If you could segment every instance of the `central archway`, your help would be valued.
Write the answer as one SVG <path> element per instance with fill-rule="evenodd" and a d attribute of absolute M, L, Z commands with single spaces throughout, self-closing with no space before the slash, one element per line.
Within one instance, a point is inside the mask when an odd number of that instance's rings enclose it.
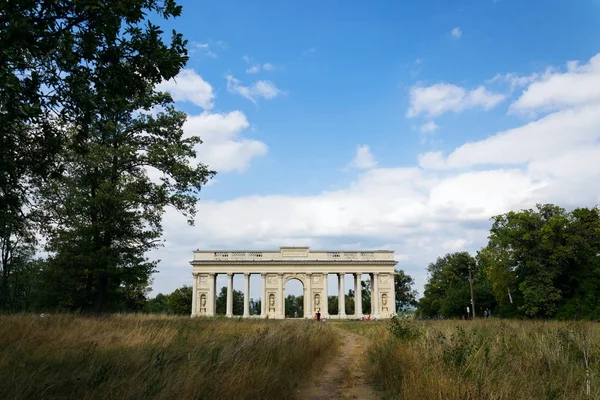
<path fill-rule="evenodd" d="M 305 296 L 306 290 L 304 282 L 299 277 L 291 277 L 286 280 L 284 287 L 284 312 L 285 318 L 305 318 Z"/>

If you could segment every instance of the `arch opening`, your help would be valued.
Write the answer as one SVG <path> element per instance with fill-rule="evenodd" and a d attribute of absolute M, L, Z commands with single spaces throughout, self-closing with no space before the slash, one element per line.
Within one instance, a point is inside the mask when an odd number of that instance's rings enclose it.
<path fill-rule="evenodd" d="M 305 318 L 305 294 L 306 288 L 304 282 L 297 278 L 291 278 L 285 282 L 284 289 L 284 312 L 285 318 Z"/>

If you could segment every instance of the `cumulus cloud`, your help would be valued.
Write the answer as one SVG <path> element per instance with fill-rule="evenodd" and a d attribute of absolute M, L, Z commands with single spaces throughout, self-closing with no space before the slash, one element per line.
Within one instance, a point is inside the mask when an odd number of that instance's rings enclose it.
<path fill-rule="evenodd" d="M 184 69 L 173 79 L 163 82 L 157 86 L 157 90 L 169 92 L 175 101 L 183 101 L 190 102 L 204 109 L 212 109 L 213 105 L 213 101 L 215 96 L 211 85 L 207 82 L 195 71 L 191 69 Z"/>
<path fill-rule="evenodd" d="M 451 30 L 451 36 L 455 39 L 460 39 L 462 35 L 462 31 L 460 27 L 456 27 Z"/>
<path fill-rule="evenodd" d="M 365 145 L 361 145 L 356 147 L 357 148 L 355 157 L 349 166 L 352 168 L 363 169 L 370 169 L 376 167 L 377 163 L 373 155 L 370 150 L 369 146 Z"/>
<path fill-rule="evenodd" d="M 267 99 L 271 99 L 283 94 L 285 93 L 272 82 L 267 80 L 260 80 L 250 85 L 246 86 L 242 85 L 240 81 L 231 75 L 227 75 L 227 87 L 229 92 L 239 94 L 256 104 L 256 103 L 259 98 Z"/>
<path fill-rule="evenodd" d="M 247 170 L 252 159 L 266 155 L 268 148 L 266 144 L 260 141 L 241 137 L 241 132 L 247 128 L 249 124 L 244 114 L 238 110 L 227 113 L 210 113 L 206 112 L 199 115 L 190 115 L 182 128 L 187 136 L 200 136 L 204 143 L 196 145 L 197 159 L 219 173 L 232 171 L 243 172 Z"/>
<path fill-rule="evenodd" d="M 410 106 L 407 112 L 407 117 L 412 118 L 421 115 L 426 115 L 430 117 L 436 117 L 448 112 L 459 112 L 471 108 L 481 108 L 488 110 L 494 107 L 506 98 L 506 95 L 491 92 L 482 86 L 469 90 L 453 84 L 438 83 L 430 86 L 415 86 L 410 89 Z"/>
<path fill-rule="evenodd" d="M 576 61 L 572 61 L 567 64 L 567 71 L 561 72 L 548 73 L 543 77 L 529 85 L 519 98 L 510 106 L 510 111 L 520 113 L 532 113 L 553 111 L 581 106 L 600 102 L 600 52 L 590 59 L 588 63 L 581 65 Z"/>
<path fill-rule="evenodd" d="M 439 128 L 439 126 L 433 121 L 428 121 L 420 126 L 420 132 L 423 134 L 431 134 L 436 132 Z"/>
<path fill-rule="evenodd" d="M 533 160 L 557 156 L 562 154 L 570 148 L 591 145 L 597 141 L 600 136 L 600 103 L 575 109 L 566 110 L 554 113 L 520 127 L 500 132 L 486 139 L 465 144 L 454 150 L 447 158 L 447 166 L 457 168 L 462 168 L 480 165 L 498 165 L 527 163 Z"/>

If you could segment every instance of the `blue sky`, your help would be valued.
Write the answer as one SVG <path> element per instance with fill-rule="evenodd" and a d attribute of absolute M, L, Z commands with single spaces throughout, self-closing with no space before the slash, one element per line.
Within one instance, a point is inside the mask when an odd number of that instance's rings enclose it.
<path fill-rule="evenodd" d="M 475 251 L 484 245 L 492 215 L 549 201 L 567 208 L 600 204 L 598 189 L 600 118 L 600 55 L 600 4 L 597 0 L 549 1 L 484 0 L 470 1 L 301 1 L 182 1 L 183 16 L 162 26 L 180 31 L 189 42 L 190 61 L 179 77 L 160 86 L 172 93 L 178 107 L 189 114 L 185 133 L 200 135 L 206 142 L 198 148 L 198 158 L 219 172 L 214 181 L 203 191 L 195 227 L 186 227 L 184 219 L 169 211 L 165 217 L 165 247 L 151 254 L 161 259 L 160 272 L 154 279 L 154 292 L 168 292 L 191 281 L 189 262 L 194 248 L 275 249 L 284 245 L 308 245 L 314 248 L 383 248 L 395 250 L 399 265 L 415 278 L 420 293 L 426 280 L 426 265 L 449 251 Z M 258 293 L 258 278 L 252 278 L 252 293 Z"/>

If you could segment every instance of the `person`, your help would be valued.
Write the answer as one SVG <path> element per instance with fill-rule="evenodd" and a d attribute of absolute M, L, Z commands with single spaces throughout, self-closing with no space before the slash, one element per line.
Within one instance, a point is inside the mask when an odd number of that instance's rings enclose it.
<path fill-rule="evenodd" d="M 317 321 L 320 321 L 321 315 L 321 313 L 319 312 L 316 313 L 317 319 Z"/>
<path fill-rule="evenodd" d="M 294 311 L 294 318 L 297 318 L 298 316 L 298 315 L 297 311 Z"/>

